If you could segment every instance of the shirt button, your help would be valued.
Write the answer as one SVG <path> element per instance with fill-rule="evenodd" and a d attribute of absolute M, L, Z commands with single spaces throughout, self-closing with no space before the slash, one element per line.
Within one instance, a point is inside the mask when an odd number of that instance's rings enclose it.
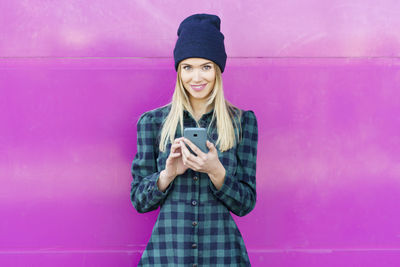
<path fill-rule="evenodd" d="M 197 221 L 193 221 L 192 224 L 193 226 L 197 226 L 198 222 L 197 224 Z"/>
<path fill-rule="evenodd" d="M 197 248 L 197 244 L 195 242 L 193 245 L 192 243 L 192 248 L 195 249 Z"/>
<path fill-rule="evenodd" d="M 194 206 L 196 206 L 197 205 L 197 201 L 195 200 L 193 200 L 191 204 Z"/>
<path fill-rule="evenodd" d="M 195 175 L 193 178 L 194 181 L 197 181 L 198 179 L 197 175 L 196 177 Z"/>

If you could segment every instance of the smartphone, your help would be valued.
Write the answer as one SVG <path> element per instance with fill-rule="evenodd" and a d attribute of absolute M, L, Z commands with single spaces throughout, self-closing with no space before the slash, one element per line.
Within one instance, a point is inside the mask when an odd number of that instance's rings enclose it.
<path fill-rule="evenodd" d="M 206 144 L 207 136 L 207 132 L 205 128 L 185 128 L 184 131 L 184 137 L 188 139 L 199 148 L 202 152 L 207 153 L 208 153 L 208 149 Z M 188 145 L 186 145 L 191 153 L 195 154 L 197 157 L 196 153 L 193 152 Z"/>

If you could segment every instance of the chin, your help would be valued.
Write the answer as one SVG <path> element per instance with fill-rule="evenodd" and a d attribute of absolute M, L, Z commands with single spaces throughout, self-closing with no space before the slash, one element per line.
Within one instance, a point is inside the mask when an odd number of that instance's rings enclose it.
<path fill-rule="evenodd" d="M 206 98 L 209 94 L 209 92 L 193 92 L 195 93 L 191 93 L 192 97 L 198 99 L 202 99 Z"/>

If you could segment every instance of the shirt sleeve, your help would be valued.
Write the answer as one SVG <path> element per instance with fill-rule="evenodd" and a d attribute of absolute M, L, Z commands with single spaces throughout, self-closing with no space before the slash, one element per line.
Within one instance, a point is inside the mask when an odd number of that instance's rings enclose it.
<path fill-rule="evenodd" d="M 142 213 L 154 210 L 158 208 L 162 201 L 167 195 L 172 186 L 170 184 L 165 192 L 160 191 L 157 185 L 160 173 L 157 169 L 157 158 L 158 144 L 155 138 L 155 127 L 151 115 L 144 113 L 139 119 L 137 125 L 137 153 L 132 163 L 131 170 L 133 180 L 131 184 L 131 190 L 130 195 L 132 204 L 138 212 Z"/>
<path fill-rule="evenodd" d="M 218 191 L 210 179 L 210 186 L 214 195 L 227 206 L 230 211 L 239 216 L 243 216 L 249 213 L 255 207 L 256 199 L 256 161 L 257 155 L 258 129 L 257 120 L 253 111 L 245 111 L 242 116 L 242 138 L 237 147 L 237 151 L 236 155 L 238 163 L 236 173 L 230 173 L 226 171 L 224 182 L 221 188 Z"/>

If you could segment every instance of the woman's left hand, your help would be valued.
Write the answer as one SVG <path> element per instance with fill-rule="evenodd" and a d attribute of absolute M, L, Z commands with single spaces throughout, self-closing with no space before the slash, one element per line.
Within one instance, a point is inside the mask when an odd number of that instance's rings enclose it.
<path fill-rule="evenodd" d="M 181 146 L 182 157 L 184 165 L 195 171 L 202 172 L 209 174 L 210 178 L 218 190 L 222 186 L 225 176 L 225 169 L 219 159 L 217 150 L 213 144 L 207 140 L 206 144 L 210 152 L 206 153 L 202 152 L 199 148 L 186 138 L 184 138 L 182 142 L 180 140 Z M 191 148 L 193 152 L 198 155 L 196 156 L 190 152 L 185 143 Z"/>

